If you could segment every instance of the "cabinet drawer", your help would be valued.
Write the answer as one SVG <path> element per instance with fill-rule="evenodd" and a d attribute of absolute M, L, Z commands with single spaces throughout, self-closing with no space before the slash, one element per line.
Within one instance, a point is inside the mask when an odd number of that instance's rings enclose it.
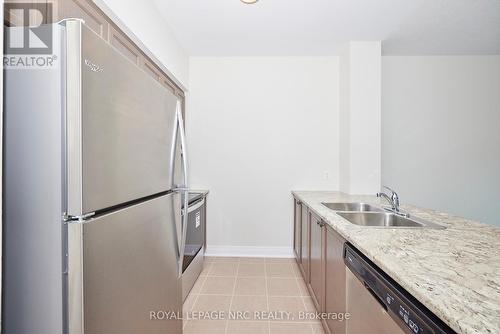
<path fill-rule="evenodd" d="M 295 199 L 294 200 L 294 241 L 293 239 L 294 245 L 294 253 L 296 258 L 299 263 L 301 262 L 301 247 L 302 249 L 301 243 L 302 223 L 301 225 L 302 212 L 301 214 L 302 209 L 302 205 L 300 201 Z"/>
<path fill-rule="evenodd" d="M 324 239 L 325 235 L 325 229 L 324 224 L 320 217 L 316 216 L 313 212 L 310 215 L 310 261 L 309 265 L 310 269 L 310 278 L 309 289 L 311 293 L 311 296 L 315 304 L 318 311 L 323 311 L 324 301 L 324 247 L 325 243 Z"/>
<path fill-rule="evenodd" d="M 309 283 L 310 274 L 309 269 L 309 258 L 310 254 L 309 243 L 310 230 L 309 211 L 307 207 L 303 205 L 301 211 L 301 242 L 300 267 L 306 284 Z"/>

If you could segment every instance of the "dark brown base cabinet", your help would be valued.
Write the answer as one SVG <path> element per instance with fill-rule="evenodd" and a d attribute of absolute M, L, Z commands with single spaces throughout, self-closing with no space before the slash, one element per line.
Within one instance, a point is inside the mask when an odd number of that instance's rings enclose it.
<path fill-rule="evenodd" d="M 318 312 L 324 314 L 328 320 L 323 320 L 322 324 L 327 334 L 346 334 L 346 320 L 340 321 L 334 317 L 341 312 L 341 317 L 346 311 L 346 297 L 345 293 L 346 281 L 346 271 L 343 259 L 343 251 L 345 240 L 302 202 L 294 198 L 294 247 L 296 260 L 302 272 L 304 279 Z"/>
<path fill-rule="evenodd" d="M 324 284 L 325 280 L 324 275 L 324 247 L 325 243 L 324 239 L 325 233 L 325 226 L 320 217 L 311 212 L 310 213 L 310 236 L 309 240 L 310 244 L 309 264 L 310 272 L 310 281 L 308 285 L 309 291 L 318 312 L 324 312 Z"/>
<path fill-rule="evenodd" d="M 299 259 L 300 267 L 302 271 L 303 277 L 306 283 L 309 283 L 310 276 L 309 273 L 309 266 L 310 258 L 309 254 L 310 252 L 309 243 L 310 227 L 309 216 L 309 212 L 308 207 L 302 204 L 301 211 L 301 255 Z"/>
<path fill-rule="evenodd" d="M 301 256 L 302 250 L 301 246 L 302 232 L 302 205 L 300 201 L 294 200 L 294 254 L 299 263 L 301 262 Z"/>

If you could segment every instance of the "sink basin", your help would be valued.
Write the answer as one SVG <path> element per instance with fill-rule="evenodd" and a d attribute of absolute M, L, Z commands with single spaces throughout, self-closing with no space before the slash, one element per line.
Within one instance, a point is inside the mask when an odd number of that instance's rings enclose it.
<path fill-rule="evenodd" d="M 442 226 L 429 222 L 420 219 L 415 217 L 410 218 L 406 218 L 396 214 L 387 212 L 338 212 L 337 214 L 344 218 L 353 224 L 363 226 L 394 228 L 424 228 L 445 229 Z"/>
<path fill-rule="evenodd" d="M 351 212 L 349 211 L 356 212 L 383 212 L 385 211 L 381 209 L 365 203 L 322 203 L 323 205 L 332 210 L 336 211 Z"/>

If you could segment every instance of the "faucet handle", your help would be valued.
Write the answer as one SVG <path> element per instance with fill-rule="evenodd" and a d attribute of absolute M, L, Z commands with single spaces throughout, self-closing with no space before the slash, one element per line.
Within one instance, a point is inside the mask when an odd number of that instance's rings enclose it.
<path fill-rule="evenodd" d="M 396 191 L 395 191 L 391 188 L 387 186 L 383 186 L 384 189 L 386 189 L 391 192 L 391 195 L 396 194 L 397 194 Z"/>
<path fill-rule="evenodd" d="M 392 202 L 392 205 L 396 212 L 399 212 L 399 208 L 400 204 L 399 196 L 396 191 L 387 186 L 383 186 L 383 187 L 391 192 L 390 198 Z"/>
<path fill-rule="evenodd" d="M 388 196 L 386 197 L 391 197 L 395 195 L 393 194 L 397 194 L 394 190 L 387 186 L 382 186 L 383 189 L 385 189 L 389 190 L 391 194 L 390 195 L 392 196 Z M 383 197 L 381 196 L 386 195 L 384 191 L 379 191 L 381 192 L 377 192 L 376 195 L 378 197 Z"/>

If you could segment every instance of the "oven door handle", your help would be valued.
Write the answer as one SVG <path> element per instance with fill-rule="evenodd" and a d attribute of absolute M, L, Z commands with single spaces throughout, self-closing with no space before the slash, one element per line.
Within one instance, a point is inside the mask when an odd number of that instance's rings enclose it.
<path fill-rule="evenodd" d="M 188 214 L 198 209 L 204 205 L 205 204 L 205 200 L 204 198 L 197 202 L 193 205 L 188 205 Z"/>

